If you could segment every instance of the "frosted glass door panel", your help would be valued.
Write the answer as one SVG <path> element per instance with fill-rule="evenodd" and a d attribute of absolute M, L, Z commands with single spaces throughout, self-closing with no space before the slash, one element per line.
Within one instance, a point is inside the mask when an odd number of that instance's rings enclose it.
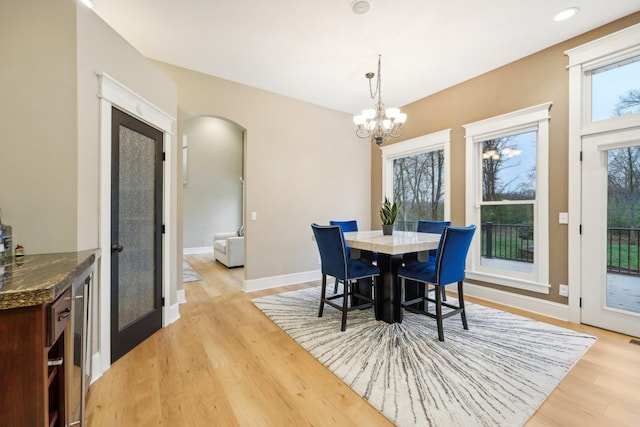
<path fill-rule="evenodd" d="M 126 249 L 120 254 L 119 265 L 119 301 L 118 324 L 120 330 L 153 310 L 155 297 L 155 265 L 154 236 L 155 220 L 154 199 L 156 146 L 153 139 L 125 127 L 120 126 L 120 160 L 119 217 L 120 221 L 119 242 Z"/>

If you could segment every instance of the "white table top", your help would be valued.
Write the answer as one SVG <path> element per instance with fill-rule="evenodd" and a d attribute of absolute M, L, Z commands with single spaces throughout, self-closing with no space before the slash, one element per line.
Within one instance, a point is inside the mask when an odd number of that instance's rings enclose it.
<path fill-rule="evenodd" d="M 404 231 L 394 231 L 392 236 L 383 235 L 381 230 L 346 232 L 343 236 L 348 247 L 393 255 L 437 249 L 440 239 L 440 234 L 412 232 Z"/>

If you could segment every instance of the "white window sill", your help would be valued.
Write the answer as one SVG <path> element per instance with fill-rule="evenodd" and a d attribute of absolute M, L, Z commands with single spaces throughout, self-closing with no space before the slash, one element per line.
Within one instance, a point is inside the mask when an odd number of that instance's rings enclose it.
<path fill-rule="evenodd" d="M 513 288 L 535 292 L 543 294 L 549 294 L 550 284 L 543 283 L 499 275 L 475 271 L 466 271 L 465 278 Z"/>

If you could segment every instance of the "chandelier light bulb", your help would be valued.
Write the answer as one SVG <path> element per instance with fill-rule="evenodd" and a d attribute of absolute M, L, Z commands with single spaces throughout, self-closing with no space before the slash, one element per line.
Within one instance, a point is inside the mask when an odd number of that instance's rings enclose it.
<path fill-rule="evenodd" d="M 358 125 L 364 125 L 366 121 L 365 117 L 362 115 L 355 115 L 353 119 L 355 124 Z"/>
<path fill-rule="evenodd" d="M 387 108 L 385 114 L 386 112 L 386 116 L 390 119 L 393 119 L 397 117 L 398 114 L 400 114 L 400 109 L 398 108 Z"/>
<path fill-rule="evenodd" d="M 376 111 L 373 109 L 366 109 L 362 111 L 362 115 L 365 119 L 369 120 L 375 118 L 376 116 Z"/>

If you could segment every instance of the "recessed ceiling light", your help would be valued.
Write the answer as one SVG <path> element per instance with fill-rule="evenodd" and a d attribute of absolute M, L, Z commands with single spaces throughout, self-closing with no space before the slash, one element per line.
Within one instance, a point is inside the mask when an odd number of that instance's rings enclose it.
<path fill-rule="evenodd" d="M 80 2 L 84 4 L 84 5 L 90 9 L 93 9 L 94 5 L 93 1 L 91 0 L 80 0 Z"/>
<path fill-rule="evenodd" d="M 568 19 L 572 17 L 579 11 L 579 7 L 572 7 L 564 10 L 558 13 L 554 16 L 554 21 L 560 22 Z"/>
<path fill-rule="evenodd" d="M 356 0 L 352 2 L 352 9 L 355 14 L 364 14 L 368 12 L 370 8 L 370 5 L 368 1 L 362 0 Z"/>

